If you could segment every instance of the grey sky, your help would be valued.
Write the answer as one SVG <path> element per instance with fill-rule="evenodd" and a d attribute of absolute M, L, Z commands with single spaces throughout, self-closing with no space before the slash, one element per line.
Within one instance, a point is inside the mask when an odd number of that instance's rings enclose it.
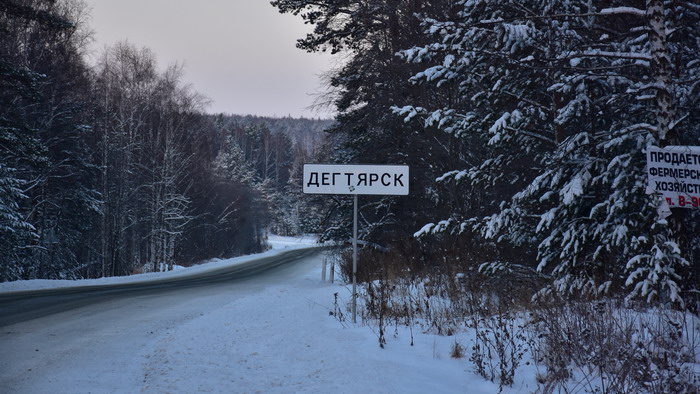
<path fill-rule="evenodd" d="M 194 89 L 213 100 L 207 112 L 285 116 L 330 117 L 329 112 L 317 112 L 307 109 L 313 102 L 312 94 L 320 90 L 319 74 L 329 69 L 331 57 L 326 54 L 309 54 L 295 47 L 296 39 L 303 36 L 309 29 L 299 17 L 281 14 L 265 0 L 85 0 L 92 9 L 90 25 L 95 32 L 95 51 L 99 52 L 106 46 L 125 39 L 139 47 L 148 47 L 156 54 L 161 69 L 176 61 L 185 65 L 185 82 L 193 85 Z"/>

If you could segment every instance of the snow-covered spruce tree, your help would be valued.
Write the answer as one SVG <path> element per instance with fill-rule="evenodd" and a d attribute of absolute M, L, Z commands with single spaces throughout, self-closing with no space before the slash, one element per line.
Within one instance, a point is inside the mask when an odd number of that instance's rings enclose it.
<path fill-rule="evenodd" d="M 60 278 L 81 276 L 84 264 L 92 259 L 90 235 L 96 214 L 97 196 L 92 183 L 94 174 L 87 140 L 91 132 L 89 106 L 84 98 L 89 90 L 88 70 L 82 58 L 86 38 L 89 34 L 84 27 L 85 6 L 82 2 L 70 0 L 58 1 L 38 0 L 29 2 L 3 1 L 0 5 L 0 141 L 0 212 L 0 252 L 1 280 L 38 278 Z"/>
<path fill-rule="evenodd" d="M 241 235 L 241 244 L 242 250 L 236 246 L 228 252 L 228 257 L 237 254 L 259 251 L 263 243 L 263 234 L 269 219 L 269 180 L 262 179 L 256 170 L 256 160 L 249 160 L 251 152 L 258 152 L 259 144 L 254 143 L 255 138 L 250 139 L 245 137 L 259 137 L 254 128 L 229 130 L 230 135 L 226 137 L 219 153 L 213 163 L 213 169 L 216 177 L 223 183 L 235 187 L 236 193 L 227 197 L 228 202 L 217 222 L 219 227 L 218 231 L 228 231 L 236 232 L 240 230 L 235 228 L 241 222 L 247 222 L 246 228 L 242 230 L 249 232 Z"/>
<path fill-rule="evenodd" d="M 21 192 L 22 181 L 14 176 L 13 171 L 0 162 L 0 282 L 17 279 L 22 276 L 23 270 L 17 263 L 21 256 L 22 250 L 17 247 L 32 242 L 36 237 L 35 228 L 26 221 L 19 210 L 19 201 L 27 197 Z"/>
<path fill-rule="evenodd" d="M 422 118 L 426 126 L 436 125 L 445 131 L 483 144 L 470 147 L 488 153 L 477 164 L 449 172 L 438 180 L 455 180 L 472 187 L 479 184 L 488 186 L 496 208 L 493 214 L 467 202 L 459 220 L 442 221 L 441 225 L 424 227 L 424 233 L 451 229 L 457 232 L 474 229 L 487 238 L 538 248 L 537 269 L 555 276 L 553 290 L 568 294 L 597 294 L 627 285 L 629 295 L 683 303 L 682 288 L 693 283 L 692 261 L 697 266 L 697 237 L 686 233 L 684 243 L 666 220 L 658 218 L 656 197 L 645 194 L 645 147 L 665 143 L 672 137 L 675 144 L 698 144 L 698 127 L 698 62 L 700 19 L 698 2 L 637 1 L 623 6 L 615 2 L 566 1 L 524 5 L 517 1 L 460 1 L 461 11 L 455 20 L 424 19 L 426 34 L 434 38 L 431 44 L 402 51 L 407 60 L 431 65 L 412 79 L 437 91 L 457 85 L 461 98 L 455 105 L 436 108 L 429 102 L 394 109 L 408 120 Z M 697 221 L 697 212 L 687 216 L 688 222 Z"/>
<path fill-rule="evenodd" d="M 451 7 L 451 1 L 400 0 L 342 1 L 277 0 L 272 2 L 281 12 L 299 15 L 315 29 L 296 43 L 299 48 L 309 51 L 328 51 L 339 54 L 343 59 L 342 65 L 328 74 L 327 79 L 332 94 L 328 98 L 337 111 L 336 124 L 330 129 L 336 143 L 332 160 L 339 163 L 408 164 L 411 168 L 410 198 L 364 196 L 360 198 L 360 237 L 375 244 L 387 246 L 410 239 L 415 227 L 429 219 L 431 211 L 443 208 L 435 204 L 433 179 L 447 169 L 456 156 L 446 155 L 444 147 L 450 147 L 455 140 L 443 133 L 432 130 L 429 138 L 391 114 L 390 107 L 411 99 L 415 99 L 428 92 L 405 81 L 418 70 L 420 66 L 404 62 L 394 54 L 399 50 L 424 41 L 416 13 L 441 14 Z M 352 207 L 351 199 L 337 198 L 335 208 L 325 222 L 326 231 L 324 237 L 340 240 L 349 240 L 352 226 L 348 225 Z"/>
<path fill-rule="evenodd" d="M 40 139 L 46 147 L 47 165 L 36 169 L 33 176 L 37 184 L 29 190 L 32 209 L 28 217 L 36 228 L 39 235 L 39 247 L 33 248 L 32 255 L 24 266 L 32 267 L 27 276 L 43 278 L 73 278 L 84 277 L 97 260 L 94 244 L 100 197 L 95 187 L 97 169 L 92 161 L 91 138 L 94 132 L 92 125 L 94 119 L 88 97 L 91 87 L 90 73 L 84 57 L 91 32 L 87 26 L 87 7 L 84 2 L 73 0 L 50 2 L 50 11 L 71 22 L 72 26 L 57 37 L 45 37 L 51 48 L 38 43 L 33 44 L 34 50 L 28 51 L 30 61 L 35 64 L 36 70 L 47 76 L 47 80 L 41 84 L 42 101 L 35 109 L 34 115 L 29 115 L 38 126 Z M 34 33 L 34 37 L 40 37 L 42 33 Z"/>
<path fill-rule="evenodd" d="M 24 268 L 19 265 L 19 259 L 27 254 L 27 249 L 38 237 L 33 226 L 25 219 L 26 211 L 22 209 L 22 205 L 28 198 L 23 191 L 28 180 L 17 173 L 17 167 L 31 167 L 33 163 L 42 161 L 42 148 L 36 135 L 38 131 L 28 126 L 21 115 L 22 107 L 38 100 L 37 84 L 41 78 L 39 74 L 8 61 L 5 55 L 13 49 L 13 43 L 9 42 L 10 35 L 5 35 L 3 40 L 0 40 L 0 79 L 0 281 L 14 280 L 22 277 Z M 5 21 L 7 16 L 0 13 L 0 20 Z"/>

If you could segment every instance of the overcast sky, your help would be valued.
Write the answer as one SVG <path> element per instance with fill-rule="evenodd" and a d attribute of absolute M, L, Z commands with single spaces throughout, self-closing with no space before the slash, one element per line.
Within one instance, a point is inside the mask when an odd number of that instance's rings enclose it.
<path fill-rule="evenodd" d="M 307 109 L 314 101 L 313 94 L 321 89 L 319 74 L 331 68 L 331 56 L 326 54 L 309 54 L 295 47 L 296 39 L 304 36 L 309 28 L 299 17 L 280 13 L 265 0 L 85 0 L 92 9 L 90 26 L 95 32 L 94 50 L 97 54 L 106 46 L 122 40 L 127 40 L 139 47 L 148 47 L 156 54 L 161 69 L 176 61 L 185 65 L 185 82 L 193 85 L 194 89 L 212 100 L 207 112 L 222 112 L 271 116 L 283 116 L 330 117 L 328 110 L 320 113 Z"/>

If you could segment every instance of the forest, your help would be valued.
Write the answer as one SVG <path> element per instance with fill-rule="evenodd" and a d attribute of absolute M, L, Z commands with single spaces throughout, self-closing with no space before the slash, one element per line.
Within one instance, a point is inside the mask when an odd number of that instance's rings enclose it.
<path fill-rule="evenodd" d="M 521 2 L 392 0 L 379 2 L 317 2 L 281 0 L 271 2 L 281 12 L 299 15 L 315 29 L 297 42 L 300 49 L 346 54 L 347 60 L 325 76 L 330 87 L 321 100 L 338 111 L 335 121 L 206 114 L 206 99 L 183 82 L 183 69 L 177 63 L 160 70 L 151 51 L 124 41 L 104 50 L 95 65 L 87 65 L 85 50 L 91 38 L 85 5 L 77 0 L 2 1 L 0 143 L 0 279 L 112 276 L 262 250 L 266 231 L 287 234 L 319 231 L 323 239 L 348 240 L 350 200 L 304 198 L 299 194 L 301 165 L 305 162 L 403 164 L 411 166 L 411 197 L 362 197 L 361 236 L 369 246 L 361 252 L 397 261 L 395 274 L 478 268 L 479 274 L 518 274 L 542 285 L 538 293 L 577 296 L 608 294 L 667 302 L 684 308 L 698 301 L 698 210 L 674 209 L 669 218 L 658 214 L 659 196 L 646 193 L 645 147 L 694 144 L 699 140 L 700 6 L 692 2 L 556 2 L 527 6 Z M 379 274 L 377 266 L 365 265 L 366 279 Z"/>
<path fill-rule="evenodd" d="M 296 42 L 298 49 L 342 54 L 346 61 L 326 75 L 330 88 L 323 99 L 338 112 L 331 130 L 337 141 L 332 154 L 337 162 L 403 164 L 411 167 L 410 197 L 360 196 L 361 240 L 359 275 L 362 321 L 372 326 L 382 348 L 400 325 L 442 335 L 470 332 L 470 344 L 454 342 L 451 357 L 468 358 L 475 372 L 503 388 L 513 386 L 531 359 L 538 368 L 536 392 L 693 393 L 699 390 L 697 313 L 700 309 L 700 213 L 697 208 L 665 208 L 661 195 L 647 191 L 646 151 L 652 147 L 700 146 L 700 2 L 671 0 L 621 1 L 419 0 L 347 1 L 273 0 L 279 12 L 297 15 L 314 29 Z M 351 203 L 340 199 L 323 227 L 323 239 L 347 240 L 349 236 Z M 338 253 L 346 278 L 352 276 L 348 248 Z M 337 308 L 335 315 L 342 324 L 348 314 Z"/>
<path fill-rule="evenodd" d="M 700 131 L 700 4 L 693 1 L 550 1 L 540 2 L 472 0 L 450 1 L 402 0 L 376 1 L 325 1 L 272 0 L 280 12 L 297 15 L 315 28 L 297 41 L 299 49 L 346 54 L 348 61 L 327 75 L 331 88 L 325 98 L 339 112 L 332 130 L 342 145 L 335 150 L 339 162 L 409 164 L 412 172 L 411 198 L 363 198 L 363 239 L 392 250 L 396 274 L 474 269 L 482 274 L 523 276 L 540 284 L 537 294 L 573 297 L 615 295 L 697 308 L 700 258 L 699 210 L 673 209 L 670 217 L 659 216 L 660 196 L 646 193 L 645 150 L 647 146 L 698 145 Z M 336 217 L 338 226 L 326 226 L 326 237 L 347 237 L 347 202 L 344 213 Z"/>
<path fill-rule="evenodd" d="M 91 36 L 86 5 L 79 1 L 0 1 L 0 281 L 41 278 L 64 279 L 127 275 L 137 272 L 171 269 L 174 264 L 189 265 L 216 257 L 229 257 L 264 250 L 267 231 L 285 235 L 317 231 L 312 214 L 298 220 L 301 189 L 294 183 L 303 162 L 320 154 L 325 137 L 323 132 L 332 122 L 318 119 L 266 118 L 205 113 L 207 99 L 183 83 L 183 68 L 176 64 L 160 69 L 153 52 L 124 41 L 102 51 L 95 65 L 88 65 L 86 53 Z"/>
<path fill-rule="evenodd" d="M 344 60 L 324 76 L 328 89 L 317 101 L 337 112 L 334 120 L 280 118 L 206 113 L 207 99 L 183 82 L 183 68 L 176 64 L 160 69 L 151 50 L 124 41 L 104 50 L 94 66 L 85 60 L 90 36 L 85 4 L 78 0 L 1 0 L 0 5 L 0 281 L 41 278 L 90 278 L 159 270 L 264 250 L 266 234 L 317 233 L 321 241 L 333 240 L 344 277 L 351 278 L 352 199 L 341 196 L 324 198 L 301 195 L 303 163 L 401 164 L 411 166 L 410 196 L 360 196 L 360 268 L 363 321 L 374 325 L 382 348 L 392 325 L 420 326 L 424 331 L 448 335 L 467 328 L 477 330 L 469 358 L 481 376 L 510 387 L 525 352 L 546 369 L 538 379 L 543 392 L 567 391 L 567 381 L 602 382 L 605 392 L 697 392 L 700 379 L 688 366 L 697 365 L 697 314 L 700 309 L 700 212 L 692 207 L 664 210 L 660 194 L 647 191 L 646 152 L 651 147 L 700 146 L 700 2 L 669 0 L 595 1 L 445 0 L 272 0 L 279 12 L 296 15 L 313 28 L 296 42 L 301 51 L 338 53 Z M 466 350 L 455 341 L 453 355 L 458 358 Z M 342 306 L 330 314 L 344 322 Z"/>

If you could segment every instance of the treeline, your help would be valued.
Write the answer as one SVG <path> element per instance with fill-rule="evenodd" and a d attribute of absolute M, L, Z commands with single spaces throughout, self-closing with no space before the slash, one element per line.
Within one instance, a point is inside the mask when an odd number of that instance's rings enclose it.
<path fill-rule="evenodd" d="M 303 50 L 343 53 L 348 61 L 328 76 L 339 120 L 332 130 L 345 145 L 335 157 L 340 162 L 407 164 L 411 166 L 411 195 L 407 198 L 362 198 L 363 239 L 392 249 L 382 260 L 396 262 L 390 267 L 365 263 L 368 277 L 400 275 L 412 277 L 427 272 L 451 274 L 467 272 L 517 278 L 509 283 L 540 282 L 540 294 L 573 297 L 616 294 L 646 300 L 659 300 L 682 306 L 698 297 L 700 250 L 699 211 L 676 208 L 668 219 L 659 214 L 660 197 L 646 193 L 645 150 L 648 146 L 697 145 L 700 137 L 700 4 L 696 1 L 542 1 L 440 0 L 334 1 L 276 0 L 271 3 L 284 13 L 299 15 L 315 29 L 297 42 Z M 337 225 L 327 226 L 326 237 L 348 238 L 349 202 L 341 199 Z M 365 247 L 365 256 L 378 252 Z"/>
<path fill-rule="evenodd" d="M 221 132 L 220 152 L 215 162 L 216 171 L 221 177 L 246 185 L 253 193 L 254 209 L 263 219 L 264 229 L 280 235 L 293 235 L 319 232 L 325 205 L 323 201 L 302 194 L 301 181 L 304 163 L 325 160 L 332 145 L 329 135 L 324 130 L 334 123 L 328 120 L 299 118 L 273 118 L 248 115 L 233 115 L 222 114 L 207 116 Z"/>
<path fill-rule="evenodd" d="M 85 52 L 90 39 L 84 3 L 76 0 L 0 1 L 0 281 L 37 278 L 67 278 L 127 275 L 135 271 L 166 269 L 176 263 L 186 264 L 214 257 L 226 257 L 263 250 L 265 232 L 271 228 L 289 234 L 306 230 L 281 204 L 298 208 L 297 193 L 288 193 L 297 167 L 312 151 L 291 133 L 274 132 L 264 124 L 239 124 L 229 117 L 204 114 L 205 99 L 182 82 L 182 68 L 174 65 L 160 71 L 152 52 L 124 42 L 103 51 L 95 66 L 87 66 Z M 316 121 L 287 119 L 290 131 L 296 124 Z"/>
<path fill-rule="evenodd" d="M 299 145 L 311 153 L 316 153 L 325 148 L 324 145 L 327 145 L 329 136 L 325 131 L 334 124 L 334 120 L 315 118 L 317 119 L 295 118 L 289 116 L 278 118 L 264 117 L 252 115 L 233 115 L 227 114 L 226 117 L 229 121 L 243 127 L 254 127 L 263 126 L 267 128 L 274 134 L 280 133 L 285 135 L 291 139 L 294 143 Z"/>

